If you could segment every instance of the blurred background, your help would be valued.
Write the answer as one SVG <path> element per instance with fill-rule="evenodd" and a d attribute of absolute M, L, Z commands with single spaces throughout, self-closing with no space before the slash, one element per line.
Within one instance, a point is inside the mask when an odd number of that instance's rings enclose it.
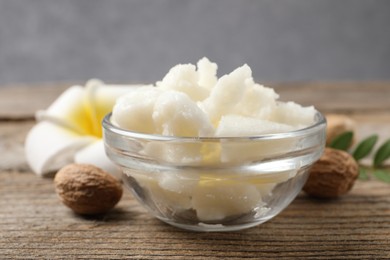
<path fill-rule="evenodd" d="M 157 0 L 0 0 L 0 86 L 23 83 L 64 82 L 85 81 L 90 78 L 99 78 L 107 82 L 117 83 L 124 82 L 154 82 L 162 78 L 170 67 L 178 63 L 195 63 L 205 55 L 219 64 L 219 76 L 224 74 L 245 63 L 251 65 L 256 81 L 303 81 L 390 80 L 390 1 L 386 0 L 239 0 Z"/>

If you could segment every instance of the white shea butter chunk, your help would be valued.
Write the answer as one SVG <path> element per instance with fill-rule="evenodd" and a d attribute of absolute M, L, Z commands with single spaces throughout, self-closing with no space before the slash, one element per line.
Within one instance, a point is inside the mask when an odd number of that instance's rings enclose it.
<path fill-rule="evenodd" d="M 157 87 L 168 90 L 175 90 L 187 94 L 191 99 L 196 101 L 204 99 L 208 94 L 208 90 L 198 85 L 199 79 L 199 75 L 197 71 L 195 66 L 191 64 L 179 64 L 172 68 L 169 72 L 163 79 L 161 82 L 156 83 Z"/>
<path fill-rule="evenodd" d="M 202 162 L 202 156 L 201 152 L 202 147 L 201 144 L 191 143 L 185 143 L 163 142 L 150 142 L 152 143 L 147 143 L 142 151 L 142 153 L 151 157 L 157 159 L 161 162 L 173 163 L 180 165 L 197 165 Z"/>
<path fill-rule="evenodd" d="M 178 183 L 177 181 L 173 184 L 168 182 L 173 179 L 167 177 L 163 184 L 158 182 L 164 178 L 152 176 L 151 174 L 139 173 L 132 170 L 130 171 L 124 170 L 124 173 L 129 176 L 130 176 L 136 180 L 139 186 L 146 190 L 156 204 L 160 204 L 170 208 L 173 210 L 178 211 L 185 210 L 191 208 L 191 195 L 190 191 L 191 183 L 186 182 L 182 183 Z M 160 184 L 168 186 L 164 188 Z"/>
<path fill-rule="evenodd" d="M 144 87 L 136 90 L 120 98 L 114 107 L 112 119 L 113 123 L 123 128 L 138 132 L 168 136 L 178 136 L 182 137 L 195 136 L 205 137 L 214 135 L 214 129 L 207 116 L 187 94 L 171 90 L 163 90 L 157 87 Z M 149 156 L 159 159 L 164 162 L 183 164 L 194 163 L 200 163 L 202 159 L 201 150 L 201 144 L 188 143 L 160 142 L 151 142 L 144 145 L 143 153 Z"/>
<path fill-rule="evenodd" d="M 207 116 L 188 95 L 184 93 L 170 90 L 165 90 L 155 87 L 143 87 L 119 98 L 114 106 L 113 111 L 112 119 L 114 123 L 123 128 L 137 132 L 152 134 L 158 134 L 168 136 L 212 136 L 214 133 L 214 129 Z"/>
<path fill-rule="evenodd" d="M 307 107 L 303 107 L 300 105 L 293 102 L 279 102 L 272 112 L 270 119 L 276 122 L 287 124 L 292 126 L 297 129 L 300 129 L 311 125 L 314 121 L 314 116 L 316 112 L 315 108 L 313 106 Z"/>
<path fill-rule="evenodd" d="M 197 173 L 181 172 L 177 173 L 171 172 L 167 172 L 165 173 L 161 173 L 159 177 L 159 185 L 163 188 L 167 190 L 181 194 L 184 194 L 188 196 L 191 196 L 199 181 L 199 176 Z"/>
<path fill-rule="evenodd" d="M 291 142 L 283 140 L 269 140 L 248 140 L 240 142 L 221 142 L 221 162 L 242 162 L 261 159 L 261 158 L 280 153 L 284 153 L 288 148 L 292 146 Z M 271 134 L 292 131 L 293 127 L 288 125 L 255 118 L 239 116 L 240 115 L 226 115 L 221 118 L 217 129 L 215 135 L 219 137 L 232 137 L 239 136 L 237 137 L 254 136 L 264 134 Z"/>
<path fill-rule="evenodd" d="M 247 86 L 248 86 L 242 98 L 235 108 L 234 113 L 238 115 L 252 117 L 266 120 L 269 119 L 272 112 L 275 108 L 277 103 L 276 101 L 280 96 L 271 88 L 265 87 L 261 85 L 254 83 L 252 79 L 247 79 L 246 82 Z"/>
<path fill-rule="evenodd" d="M 235 185 L 219 183 L 216 181 L 212 183 L 204 183 L 199 185 L 194 191 L 192 201 L 192 206 L 196 211 L 197 217 L 202 221 L 211 221 L 222 220 L 227 217 L 248 213 L 254 208 L 261 203 L 261 195 L 254 185 L 236 183 Z"/>
<path fill-rule="evenodd" d="M 211 63 L 208 59 L 204 57 L 204 58 L 200 59 L 197 64 L 199 78 L 198 79 L 198 84 L 203 87 L 209 89 L 213 88 L 217 82 L 217 69 L 218 67 L 216 63 Z"/>
<path fill-rule="evenodd" d="M 168 91 L 163 93 L 156 99 L 152 116 L 157 133 L 168 136 L 182 136 L 180 137 L 198 136 L 202 137 L 214 135 L 214 129 L 207 116 L 186 94 L 174 91 Z"/>
<path fill-rule="evenodd" d="M 182 137 L 197 136 L 205 137 L 214 135 L 214 129 L 207 116 L 186 94 L 173 91 L 166 91 L 159 96 L 156 100 L 152 116 L 155 129 L 155 133 L 167 136 L 178 136 Z M 199 164 L 202 160 L 202 143 L 169 142 L 169 143 L 154 142 L 146 145 L 144 150 L 145 154 L 152 156 L 166 162 L 181 164 Z"/>
<path fill-rule="evenodd" d="M 156 133 L 155 127 L 152 116 L 154 110 L 154 106 L 157 99 L 163 91 L 160 89 L 153 87 L 141 87 L 130 93 L 119 98 L 113 108 L 112 118 L 112 122 L 122 128 L 138 132 L 151 134 Z"/>
<path fill-rule="evenodd" d="M 235 110 L 236 106 L 241 100 L 245 92 L 247 87 L 246 80 L 251 80 L 251 70 L 247 64 L 243 66 L 238 68 L 232 72 L 228 75 L 223 76 L 219 79 L 214 87 L 211 91 L 210 96 L 206 99 L 204 101 L 202 105 L 213 123 L 217 124 L 220 119 L 222 115 L 230 114 Z"/>
<path fill-rule="evenodd" d="M 278 123 L 266 120 L 249 117 L 246 117 L 238 115 L 227 115 L 222 117 L 220 121 L 216 131 L 215 136 L 221 137 L 248 136 L 252 136 L 264 134 L 269 134 L 285 132 L 291 131 L 295 129 L 291 126 L 286 124 Z"/>

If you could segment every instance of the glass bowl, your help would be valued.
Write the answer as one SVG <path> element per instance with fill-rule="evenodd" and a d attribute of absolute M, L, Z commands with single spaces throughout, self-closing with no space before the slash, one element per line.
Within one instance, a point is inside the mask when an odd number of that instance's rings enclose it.
<path fill-rule="evenodd" d="M 242 137 L 207 138 L 193 137 L 175 137 L 138 133 L 119 128 L 110 121 L 111 113 L 103 119 L 103 132 L 106 153 L 113 162 L 120 166 L 123 172 L 123 180 L 141 204 L 160 220 L 177 227 L 195 231 L 232 231 L 252 227 L 264 222 L 275 216 L 291 203 L 301 190 L 307 178 L 310 166 L 322 155 L 325 144 L 326 121 L 321 113 L 316 113 L 314 124 L 304 129 L 285 133 Z"/>

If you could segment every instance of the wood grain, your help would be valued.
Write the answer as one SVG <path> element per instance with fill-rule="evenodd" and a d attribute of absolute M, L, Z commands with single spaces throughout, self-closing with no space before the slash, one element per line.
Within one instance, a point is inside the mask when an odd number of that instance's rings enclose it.
<path fill-rule="evenodd" d="M 0 259 L 390 259 L 390 185 L 371 179 L 367 181 L 358 181 L 350 194 L 339 199 L 329 201 L 313 199 L 301 193 L 288 208 L 279 215 L 264 224 L 244 231 L 221 233 L 199 233 L 184 231 L 165 224 L 150 216 L 132 197 L 127 190 L 118 206 L 108 214 L 92 218 L 86 218 L 74 214 L 67 208 L 63 206 L 55 193 L 52 179 L 39 178 L 30 171 L 25 161 L 23 147 L 25 135 L 34 123 L 32 119 L 33 112 L 37 107 L 44 108 L 65 88 L 52 86 L 50 95 L 42 97 L 48 87 L 38 88 L 28 94 L 33 103 L 25 106 L 14 113 L 7 114 L 3 111 L 0 121 Z M 388 83 L 340 84 L 304 84 L 297 86 L 279 86 L 278 90 L 282 95 L 299 102 L 310 104 L 313 99 L 323 112 L 339 111 L 351 114 L 359 123 L 358 136 L 365 136 L 374 131 L 380 133 L 382 140 L 390 136 L 390 117 Z M 322 100 L 317 94 L 337 89 L 342 93 L 356 92 L 353 99 L 342 102 L 335 99 L 329 100 L 331 94 L 326 94 Z M 9 99 L 20 100 L 24 92 L 18 88 L 10 89 L 6 90 Z M 361 100 L 367 91 L 371 93 L 366 104 L 360 106 Z M 2 89 L 0 87 L 0 101 L 4 100 Z M 377 101 L 370 98 L 382 96 Z M 3 108 L 9 106 L 2 103 Z"/>
<path fill-rule="evenodd" d="M 39 86 L 29 86 L 25 85 L 17 86 L 7 86 L 0 88 L 0 120 L 23 120 L 34 119 L 35 112 L 39 110 L 46 109 L 58 96 L 62 92 L 73 84 L 62 84 L 58 85 L 48 84 L 43 84 Z"/>
<path fill-rule="evenodd" d="M 321 111 L 324 112 L 335 112 L 349 114 L 363 113 L 362 114 L 381 112 L 390 112 L 390 82 L 344 82 L 342 83 L 301 83 L 279 84 L 274 85 L 280 95 L 282 100 L 292 100 L 304 105 L 313 105 Z"/>
<path fill-rule="evenodd" d="M 220 257 L 226 259 L 256 258 L 267 259 L 289 259 L 297 257 L 301 259 L 388 259 L 390 255 L 390 206 L 389 185 L 373 181 L 358 183 L 349 195 L 337 200 L 327 201 L 314 200 L 302 194 L 282 213 L 270 221 L 257 227 L 239 232 L 219 233 L 198 233 L 183 231 L 166 225 L 147 214 L 132 198 L 127 192 L 115 210 L 104 216 L 93 218 L 85 218 L 75 215 L 61 204 L 54 191 L 54 187 L 51 179 L 42 179 L 28 173 L 4 172 L 0 176 L 1 189 L 0 226 L 0 250 L 2 258 L 25 259 L 57 258 L 108 259 L 132 258 L 137 259 L 216 259 Z"/>

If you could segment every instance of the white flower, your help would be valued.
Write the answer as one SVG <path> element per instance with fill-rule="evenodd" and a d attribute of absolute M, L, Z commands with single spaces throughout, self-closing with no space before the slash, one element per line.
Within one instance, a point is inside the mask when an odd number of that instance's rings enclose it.
<path fill-rule="evenodd" d="M 36 112 L 36 118 L 38 122 L 30 131 L 27 136 L 25 143 L 25 150 L 27 161 L 33 171 L 39 175 L 45 176 L 53 173 L 62 167 L 70 163 L 87 163 L 92 164 L 105 170 L 116 176 L 119 176 L 119 170 L 106 156 L 103 143 L 101 122 L 106 114 L 110 112 L 118 97 L 135 89 L 137 85 L 107 85 L 97 80 L 90 80 L 85 87 L 79 86 L 72 86 L 59 96 L 47 110 Z"/>

